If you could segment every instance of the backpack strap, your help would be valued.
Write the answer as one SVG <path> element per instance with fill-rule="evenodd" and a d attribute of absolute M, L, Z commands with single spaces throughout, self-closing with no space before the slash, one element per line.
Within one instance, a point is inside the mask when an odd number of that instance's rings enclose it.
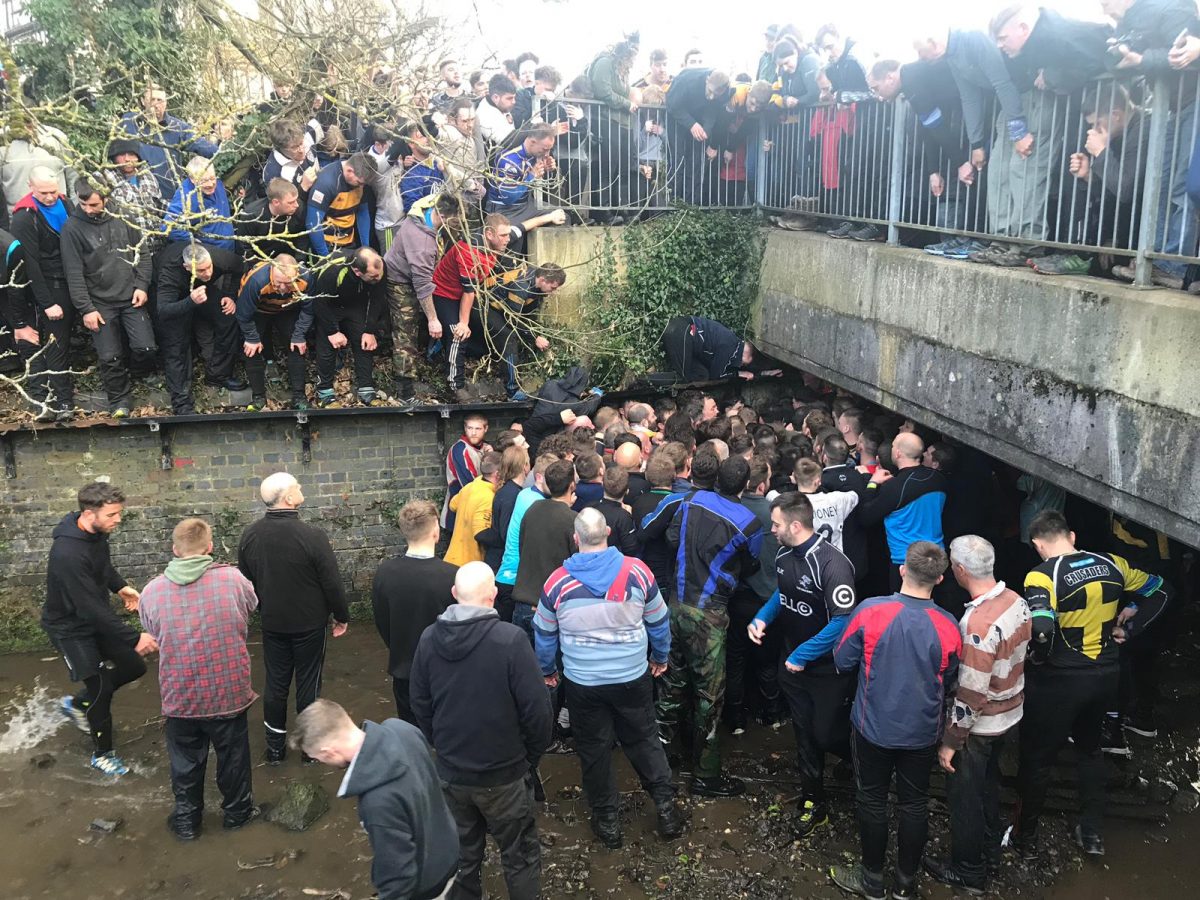
<path fill-rule="evenodd" d="M 623 602 L 636 560 L 632 557 L 625 556 L 617 575 L 606 594 L 606 602 Z"/>

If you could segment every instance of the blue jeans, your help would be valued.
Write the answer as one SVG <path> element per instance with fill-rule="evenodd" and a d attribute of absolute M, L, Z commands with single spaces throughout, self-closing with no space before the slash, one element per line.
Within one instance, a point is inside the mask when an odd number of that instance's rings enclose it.
<path fill-rule="evenodd" d="M 533 627 L 533 619 L 535 611 L 534 606 L 519 601 L 515 601 L 512 617 L 512 623 L 523 629 L 526 633 L 532 646 L 534 642 Z"/>
<path fill-rule="evenodd" d="M 1170 254 L 1190 255 L 1196 253 L 1198 236 L 1197 221 L 1197 194 L 1192 191 L 1200 186 L 1200 161 L 1195 160 L 1196 103 L 1193 102 L 1172 116 L 1168 124 L 1165 156 L 1163 166 L 1157 238 L 1154 245 L 1157 251 Z M 1154 263 L 1160 270 L 1177 277 L 1183 277 L 1187 264 L 1181 261 L 1161 260 Z"/>

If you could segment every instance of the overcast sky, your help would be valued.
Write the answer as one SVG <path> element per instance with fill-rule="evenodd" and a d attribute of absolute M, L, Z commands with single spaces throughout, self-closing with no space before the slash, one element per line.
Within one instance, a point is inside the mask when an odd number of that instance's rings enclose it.
<path fill-rule="evenodd" d="M 546 63 L 555 65 L 567 79 L 579 73 L 600 49 L 620 39 L 625 31 L 640 30 L 642 55 L 634 69 L 639 76 L 646 67 L 646 55 L 655 47 L 667 49 L 673 69 L 681 65 L 684 52 L 694 46 L 703 50 L 707 64 L 727 69 L 731 75 L 752 70 L 763 48 L 763 28 L 768 24 L 794 22 L 809 39 L 825 19 L 812 10 L 815 5 L 762 0 L 692 0 L 658 0 L 440 0 L 436 11 L 465 23 L 469 39 L 462 63 L 467 71 L 494 52 L 496 59 L 509 58 L 524 50 L 532 50 Z M 1007 5 L 1003 0 L 981 6 L 960 0 L 840 0 L 831 18 L 848 34 L 882 58 L 890 56 L 906 61 L 913 57 L 910 41 L 920 22 L 940 21 L 954 27 L 984 27 L 991 14 Z M 1098 0 L 1058 0 L 1050 5 L 1065 14 L 1082 18 L 1102 19 Z M 790 18 L 779 9 L 792 9 Z"/>

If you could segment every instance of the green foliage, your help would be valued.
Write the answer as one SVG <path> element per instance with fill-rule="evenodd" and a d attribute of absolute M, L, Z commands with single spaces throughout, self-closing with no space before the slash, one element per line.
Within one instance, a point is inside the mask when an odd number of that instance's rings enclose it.
<path fill-rule="evenodd" d="M 119 96 L 127 105 L 148 80 L 168 84 L 176 104 L 192 99 L 187 94 L 190 85 L 198 86 L 195 74 L 203 62 L 203 43 L 196 29 L 188 24 L 183 0 L 27 0 L 27 11 L 44 29 L 44 40 L 23 42 L 14 47 L 16 58 L 26 72 L 35 73 L 35 92 L 39 97 L 90 96 L 97 100 Z"/>
<path fill-rule="evenodd" d="M 700 315 L 719 320 L 740 334 L 746 332 L 753 300 L 757 293 L 764 242 L 755 218 L 751 215 L 684 208 L 676 213 L 626 227 L 618 242 L 607 236 L 584 303 L 588 336 L 583 347 L 596 383 L 612 389 L 663 365 L 659 337 L 668 321 L 676 315 Z"/>
<path fill-rule="evenodd" d="M 28 590 L 17 589 L 0 592 L 0 654 L 45 648 L 49 641 L 40 625 L 40 597 L 33 597 Z"/>

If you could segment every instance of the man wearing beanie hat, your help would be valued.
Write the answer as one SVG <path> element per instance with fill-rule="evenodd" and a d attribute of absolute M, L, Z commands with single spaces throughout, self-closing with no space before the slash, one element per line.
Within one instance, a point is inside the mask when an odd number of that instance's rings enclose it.
<path fill-rule="evenodd" d="M 111 212 L 118 217 L 124 219 L 142 234 L 157 234 L 162 227 L 163 200 L 158 182 L 142 159 L 139 141 L 120 137 L 111 141 L 108 147 L 107 156 L 110 165 L 105 168 L 104 175 L 110 189 L 109 203 Z"/>

